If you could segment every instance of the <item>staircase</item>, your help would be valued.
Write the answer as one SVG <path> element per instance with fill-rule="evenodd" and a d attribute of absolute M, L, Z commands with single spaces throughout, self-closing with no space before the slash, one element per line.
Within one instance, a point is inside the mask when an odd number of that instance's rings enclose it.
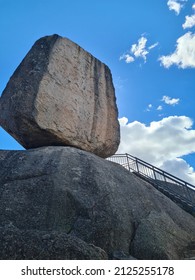
<path fill-rule="evenodd" d="M 142 160 L 131 155 L 127 154 L 116 154 L 106 160 L 118 163 L 131 172 L 132 172 L 137 176 L 153 185 L 157 189 L 163 193 L 177 204 L 186 211 L 195 216 L 195 186 L 180 179 Z"/>

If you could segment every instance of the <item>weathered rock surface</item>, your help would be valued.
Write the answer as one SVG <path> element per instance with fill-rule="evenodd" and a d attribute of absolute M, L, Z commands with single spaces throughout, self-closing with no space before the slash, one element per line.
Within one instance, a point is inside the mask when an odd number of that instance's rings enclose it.
<path fill-rule="evenodd" d="M 5 259 L 12 260 L 10 259 L 25 260 L 33 259 L 48 260 L 88 260 L 92 259 L 95 260 L 108 259 L 107 254 L 101 249 L 91 244 L 90 245 L 79 239 L 73 236 L 68 235 L 65 233 L 56 232 L 54 231 L 48 232 L 32 230 L 20 230 L 13 226 L 7 225 L 9 226 L 0 227 L 0 259 Z"/>
<path fill-rule="evenodd" d="M 151 257 L 154 259 L 178 259 L 178 256 L 182 256 L 186 245 L 186 240 L 190 241 L 188 233 L 174 222 L 174 221 L 167 213 L 163 211 L 161 212 L 151 211 L 149 215 L 141 220 L 137 228 L 135 236 L 132 243 L 132 253 L 135 254 L 138 259 L 144 255 L 146 259 L 151 259 Z M 195 236 L 194 230 L 191 234 Z"/>
<path fill-rule="evenodd" d="M 77 238 L 84 242 L 98 247 L 105 251 L 110 259 L 129 259 L 133 257 L 137 259 L 182 259 L 190 243 L 195 239 L 195 218 L 183 210 L 153 187 L 115 163 L 109 162 L 90 153 L 69 147 L 46 147 L 25 151 L 0 151 L 0 226 L 3 228 L 11 225 L 17 229 L 14 236 L 14 229 L 9 239 L 12 244 L 16 234 L 16 241 L 19 237 L 18 230 L 26 237 L 30 231 L 34 241 L 38 231 L 50 236 L 56 231 L 56 240 L 61 237 L 69 243 L 69 238 Z M 32 253 L 34 258 L 40 258 L 37 254 L 31 251 L 33 246 L 26 244 L 26 238 L 22 247 L 28 257 Z M 0 259 L 5 258 L 3 241 L 0 253 Z M 0 240 L 3 240 L 2 233 L 0 229 Z M 42 237 L 38 237 L 37 245 Z M 56 256 L 61 255 L 56 252 Z"/>
<path fill-rule="evenodd" d="M 0 99 L 0 125 L 18 141 L 22 145 L 27 149 L 50 145 L 73 146 L 96 154 L 102 157 L 107 157 L 115 153 L 119 145 L 120 137 L 118 118 L 118 113 L 111 73 L 108 67 L 76 44 L 69 40 L 56 35 L 41 38 L 37 41 L 16 70 L 7 85 Z"/>

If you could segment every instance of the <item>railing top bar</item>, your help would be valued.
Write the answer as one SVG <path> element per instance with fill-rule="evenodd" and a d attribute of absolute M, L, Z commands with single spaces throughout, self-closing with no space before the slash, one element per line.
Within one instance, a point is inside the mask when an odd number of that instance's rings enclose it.
<path fill-rule="evenodd" d="M 110 157 L 108 158 L 119 157 L 125 157 L 130 154 L 115 154 Z"/>
<path fill-rule="evenodd" d="M 195 186 L 175 176 L 159 168 L 155 167 L 155 166 L 144 161 L 127 153 L 125 154 L 116 154 L 111 157 L 112 158 L 123 157 L 129 159 L 129 158 L 145 166 L 150 168 L 150 169 L 154 170 L 163 175 L 169 179 L 170 179 L 181 184 L 189 187 L 194 190 L 195 190 Z"/>

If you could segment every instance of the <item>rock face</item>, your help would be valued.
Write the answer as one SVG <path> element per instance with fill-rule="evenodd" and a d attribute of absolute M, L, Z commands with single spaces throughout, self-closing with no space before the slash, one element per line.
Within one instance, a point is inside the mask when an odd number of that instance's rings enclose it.
<path fill-rule="evenodd" d="M 101 259 L 108 258 L 113 259 L 120 258 L 129 259 L 133 257 L 137 259 L 182 259 L 195 238 L 195 218 L 180 208 L 173 202 L 149 184 L 143 181 L 116 163 L 109 162 L 90 153 L 72 147 L 44 147 L 25 151 L 0 151 L 0 259 L 8 258 L 12 259 L 27 258 L 42 259 L 51 257 L 56 258 Z M 75 239 L 74 253 L 71 254 L 71 245 Z M 30 239 L 30 244 L 26 241 Z"/>
<path fill-rule="evenodd" d="M 120 137 L 118 119 L 118 111 L 116 105 L 115 95 L 111 73 L 109 68 L 73 42 L 57 35 L 43 37 L 37 41 L 16 70 L 7 85 L 0 99 L 0 125 L 18 141 L 22 145 L 27 149 L 45 146 L 71 146 L 79 148 L 83 150 L 89 151 L 102 157 L 107 157 L 115 153 L 119 145 Z"/>
<path fill-rule="evenodd" d="M 99 248 L 85 242 L 73 236 L 68 235 L 57 231 L 52 231 L 48 232 L 32 230 L 20 230 L 12 225 L 8 225 L 0 228 L 0 258 L 9 260 L 13 259 L 22 260 L 36 259 L 49 260 L 76 260 L 80 259 L 85 260 L 95 260 L 108 259 L 107 255 L 104 251 Z"/>

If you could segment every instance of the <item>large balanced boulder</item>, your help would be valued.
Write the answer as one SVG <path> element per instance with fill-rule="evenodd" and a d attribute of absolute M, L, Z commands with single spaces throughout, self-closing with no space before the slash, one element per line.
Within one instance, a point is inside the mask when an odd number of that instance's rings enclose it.
<path fill-rule="evenodd" d="M 7 85 L 0 99 L 0 125 L 9 133 L 26 149 L 52 145 L 73 146 L 96 154 L 104 158 L 114 154 L 118 148 L 120 137 L 118 118 L 118 113 L 111 73 L 108 67 L 79 46 L 68 39 L 55 35 L 44 37 L 38 40 L 31 49 L 14 73 Z"/>
<path fill-rule="evenodd" d="M 189 256 L 188 248 L 191 248 L 195 238 L 195 218 L 183 210 L 168 198 L 157 190 L 153 186 L 134 175 L 118 164 L 110 162 L 95 155 L 72 147 L 44 147 L 25 151 L 0 151 L 0 258 L 21 258 L 22 255 L 36 259 L 45 258 L 45 254 L 40 254 L 38 248 L 48 250 L 54 258 L 62 257 L 63 247 L 65 256 L 71 259 L 77 256 L 81 258 L 107 258 L 114 259 L 118 258 L 129 259 L 133 257 L 139 259 L 183 259 L 184 255 Z M 73 247 L 74 252 L 81 252 L 81 248 L 86 248 L 82 255 L 70 254 L 71 249 L 70 245 L 76 237 L 77 250 Z M 48 249 L 47 244 L 53 244 L 51 240 L 55 240 L 53 247 Z M 62 249 L 59 245 L 62 239 Z M 96 247 L 87 247 L 91 244 Z M 45 252 L 47 258 L 49 253 Z M 20 253 L 16 252 L 20 248 Z"/>

